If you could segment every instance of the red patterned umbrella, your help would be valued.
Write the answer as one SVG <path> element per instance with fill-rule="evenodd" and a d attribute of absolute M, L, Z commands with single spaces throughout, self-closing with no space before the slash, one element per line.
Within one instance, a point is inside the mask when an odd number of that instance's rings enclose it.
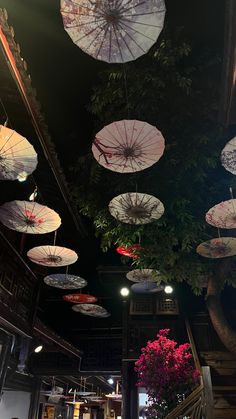
<path fill-rule="evenodd" d="M 209 210 L 206 214 L 206 219 L 207 223 L 216 227 L 219 228 L 231 229 L 236 228 L 236 199 L 229 199 L 231 200 L 224 201 L 216 205 Z"/>
<path fill-rule="evenodd" d="M 110 170 L 122 173 L 127 173 L 141 171 L 151 166 L 159 160 L 164 151 L 165 141 L 160 131 L 155 127 L 145 122 L 134 120 L 121 120 L 106 126 L 97 134 L 92 147 L 93 154 L 98 163 Z"/>
<path fill-rule="evenodd" d="M 27 255 L 32 262 L 45 266 L 54 267 L 63 266 L 67 266 L 76 262 L 78 258 L 77 253 L 72 250 L 64 247 L 56 246 L 46 245 L 44 246 L 34 247 L 27 252 Z"/>
<path fill-rule="evenodd" d="M 123 256 L 129 257 L 135 259 L 139 258 L 138 252 L 142 249 L 141 245 L 139 244 L 134 244 L 128 247 L 122 246 L 117 247 L 116 251 Z"/>
<path fill-rule="evenodd" d="M 197 253 L 204 257 L 211 258 L 222 258 L 236 255 L 236 238 L 232 237 L 223 237 L 219 238 L 215 238 L 211 240 L 202 243 L 196 248 Z"/>
<path fill-rule="evenodd" d="M 53 210 L 45 206 L 39 204 L 35 202 L 21 201 L 14 201 L 8 202 L 0 206 L 0 220 L 3 224 L 9 228 L 23 233 L 32 234 L 43 234 L 51 232 L 57 230 L 61 224 L 61 220 L 58 214 Z"/>
<path fill-rule="evenodd" d="M 147 52 L 156 41 L 164 25 L 165 9 L 165 5 L 164 0 L 151 0 L 147 1 L 137 0 L 110 1 L 104 0 L 61 0 L 61 11 L 63 19 L 64 27 L 75 44 L 87 53 L 97 59 L 112 63 L 122 63 L 134 60 Z"/>
<path fill-rule="evenodd" d="M 22 177 L 21 176 L 23 172 L 26 177 L 36 169 L 37 163 L 37 155 L 32 145 L 23 137 L 15 131 L 4 126 L 0 124 L 0 179 L 15 180 Z"/>
<path fill-rule="evenodd" d="M 73 303 L 94 303 L 98 301 L 97 297 L 87 294 L 75 293 L 77 294 L 68 294 L 63 296 L 63 299 L 66 301 Z"/>

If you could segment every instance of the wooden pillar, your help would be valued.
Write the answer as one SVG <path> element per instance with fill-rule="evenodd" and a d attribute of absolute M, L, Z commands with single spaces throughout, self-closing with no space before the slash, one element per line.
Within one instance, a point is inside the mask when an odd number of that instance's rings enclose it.
<path fill-rule="evenodd" d="M 39 378 L 35 378 L 35 380 L 31 395 L 31 399 L 29 413 L 28 419 L 38 419 L 39 408 L 40 400 L 41 381 L 41 379 Z"/>
<path fill-rule="evenodd" d="M 1 331 L 0 334 L 0 396 L 2 393 L 6 377 L 8 365 L 9 363 L 12 350 L 14 343 L 14 336 L 3 331 Z"/>
<path fill-rule="evenodd" d="M 127 300 L 123 300 L 123 323 L 122 346 L 122 419 L 129 419 L 131 418 L 130 413 L 130 396 L 129 375 L 128 371 L 129 369 L 129 363 L 127 362 L 128 352 L 128 321 L 129 303 Z"/>

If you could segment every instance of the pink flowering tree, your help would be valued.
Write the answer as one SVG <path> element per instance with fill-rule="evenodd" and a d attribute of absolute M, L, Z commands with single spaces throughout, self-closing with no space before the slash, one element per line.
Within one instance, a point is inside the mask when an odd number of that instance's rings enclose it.
<path fill-rule="evenodd" d="M 177 342 L 168 338 L 169 329 L 162 329 L 157 335 L 157 340 L 148 342 L 146 347 L 142 348 L 140 357 L 135 365 L 135 370 L 138 375 L 138 380 L 137 385 L 141 387 L 145 387 L 149 398 L 150 406 L 148 409 L 148 418 L 162 418 L 180 402 L 194 387 L 198 382 L 200 373 L 194 368 L 192 360 L 192 355 L 190 351 L 190 345 L 187 343 L 177 346 Z"/>

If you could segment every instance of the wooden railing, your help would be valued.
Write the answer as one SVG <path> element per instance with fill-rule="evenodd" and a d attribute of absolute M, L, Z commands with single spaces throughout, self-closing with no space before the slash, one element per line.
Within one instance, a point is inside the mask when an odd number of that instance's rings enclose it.
<path fill-rule="evenodd" d="M 213 419 L 213 397 L 211 380 L 210 371 L 209 367 L 201 367 L 200 361 L 198 355 L 193 336 L 189 321 L 187 319 L 185 320 L 186 328 L 193 356 L 194 364 L 196 368 L 200 373 L 200 385 L 189 394 L 184 401 L 179 404 L 176 408 L 165 417 L 165 419 Z"/>
<path fill-rule="evenodd" d="M 164 418 L 167 419 L 200 419 L 204 416 L 203 415 L 204 395 L 203 390 L 204 389 L 203 384 L 200 384 L 186 399 L 171 412 Z"/>

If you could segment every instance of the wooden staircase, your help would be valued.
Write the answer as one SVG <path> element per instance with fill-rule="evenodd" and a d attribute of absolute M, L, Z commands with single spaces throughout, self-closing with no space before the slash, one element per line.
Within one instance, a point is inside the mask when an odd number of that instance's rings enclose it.
<path fill-rule="evenodd" d="M 219 339 L 214 330 L 209 317 L 206 313 L 199 313 L 191 319 L 189 326 L 192 336 L 192 340 L 191 344 L 195 347 L 201 366 L 208 366 L 210 370 L 212 384 L 213 398 L 213 418 L 218 419 L 228 419 L 232 418 L 236 419 L 236 358 L 229 352 L 225 348 Z"/>
<path fill-rule="evenodd" d="M 205 351 L 200 353 L 200 358 L 202 362 L 210 367 L 214 400 L 214 418 L 217 419 L 236 418 L 236 360 L 233 355 L 226 351 Z"/>

